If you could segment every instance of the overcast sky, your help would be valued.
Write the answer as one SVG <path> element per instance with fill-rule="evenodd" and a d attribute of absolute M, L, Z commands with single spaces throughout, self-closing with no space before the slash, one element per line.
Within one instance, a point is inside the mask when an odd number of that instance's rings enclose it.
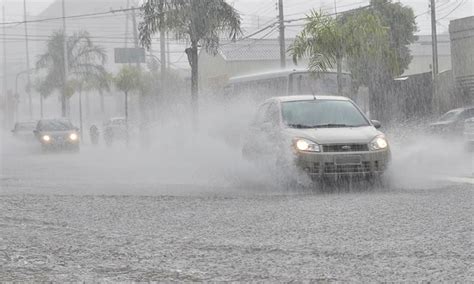
<path fill-rule="evenodd" d="M 277 14 L 276 6 L 277 0 L 228 0 L 243 14 L 243 28 L 249 32 L 274 19 Z M 336 2 L 337 13 L 369 4 L 369 0 L 284 0 L 284 9 L 287 20 L 304 16 L 311 9 L 321 9 L 326 12 L 330 13 L 334 13 L 334 2 Z M 438 8 L 438 33 L 447 32 L 448 25 L 450 20 L 474 15 L 474 0 L 436 0 Z M 413 8 L 417 16 L 417 22 L 419 30 L 418 34 L 430 34 L 430 14 L 427 13 L 429 0 L 393 0 L 396 2 L 400 2 Z M 6 21 L 22 20 L 23 6 L 23 0 L 2 0 L 6 10 Z M 38 14 L 55 0 L 26 0 L 28 7 L 28 14 L 34 16 Z M 287 28 L 289 34 L 297 33 L 299 27 L 297 22 Z M 276 32 L 268 37 L 276 37 L 278 32 Z M 108 11 L 110 7 L 104 7 L 104 11 Z"/>

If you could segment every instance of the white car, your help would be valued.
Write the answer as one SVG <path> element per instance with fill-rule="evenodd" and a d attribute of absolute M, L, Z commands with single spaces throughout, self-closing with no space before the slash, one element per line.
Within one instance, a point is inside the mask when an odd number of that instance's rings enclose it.
<path fill-rule="evenodd" d="M 15 123 L 14 127 L 11 131 L 14 137 L 24 141 L 34 141 L 35 136 L 34 135 L 33 131 L 36 129 L 37 121 L 30 121 L 28 122 L 19 122 Z"/>
<path fill-rule="evenodd" d="M 464 129 L 463 133 L 466 143 L 468 150 L 473 151 L 474 151 L 474 117 L 464 121 Z"/>
<path fill-rule="evenodd" d="M 376 177 L 381 175 L 386 170 L 391 157 L 390 148 L 386 136 L 377 129 L 381 127 L 380 122 L 374 120 L 370 121 L 353 101 L 347 98 L 338 96 L 322 96 L 305 95 L 301 96 L 292 96 L 276 97 L 265 101 L 259 108 L 250 128 L 242 150 L 244 157 L 254 159 L 265 159 L 272 156 L 278 163 L 289 161 L 307 173 L 312 179 L 330 176 L 357 176 Z"/>

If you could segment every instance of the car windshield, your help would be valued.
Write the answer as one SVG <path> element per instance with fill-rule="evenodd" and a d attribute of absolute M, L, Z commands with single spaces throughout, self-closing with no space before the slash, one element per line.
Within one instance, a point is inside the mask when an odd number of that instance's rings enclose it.
<path fill-rule="evenodd" d="M 313 100 L 309 101 L 300 101 L 282 102 L 282 114 L 285 124 L 290 127 L 297 128 L 337 127 L 351 127 L 368 126 L 369 122 L 355 106 L 352 102 L 348 101 L 334 100 Z"/>
<path fill-rule="evenodd" d="M 462 112 L 462 109 L 455 109 L 457 110 L 452 110 L 446 113 L 439 118 L 440 123 L 441 122 L 454 121 L 458 115 Z"/>
<path fill-rule="evenodd" d="M 62 131 L 69 130 L 73 129 L 73 126 L 71 122 L 67 120 L 49 120 L 47 121 L 41 121 L 39 126 L 40 130 L 47 131 Z"/>

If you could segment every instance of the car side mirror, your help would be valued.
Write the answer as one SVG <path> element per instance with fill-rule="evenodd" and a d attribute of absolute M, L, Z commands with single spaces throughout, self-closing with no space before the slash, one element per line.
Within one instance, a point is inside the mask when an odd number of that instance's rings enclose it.
<path fill-rule="evenodd" d="M 382 125 L 381 125 L 380 121 L 376 120 L 371 120 L 372 125 L 377 129 L 381 128 Z"/>

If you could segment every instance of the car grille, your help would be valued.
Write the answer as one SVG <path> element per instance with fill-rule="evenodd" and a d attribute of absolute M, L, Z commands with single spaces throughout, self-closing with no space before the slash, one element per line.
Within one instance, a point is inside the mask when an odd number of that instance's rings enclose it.
<path fill-rule="evenodd" d="M 366 144 L 325 144 L 327 145 L 322 145 L 323 151 L 324 152 L 353 152 L 368 151 L 368 145 Z"/>
<path fill-rule="evenodd" d="M 335 173 L 361 173 L 370 172 L 370 163 L 369 161 L 365 161 L 360 164 L 344 164 L 340 165 L 333 163 L 325 163 L 324 168 L 324 173 L 330 173 L 328 174 Z"/>
<path fill-rule="evenodd" d="M 311 173 L 315 174 L 319 173 L 320 169 L 320 163 L 312 163 L 311 167 L 307 168 L 308 172 Z"/>

